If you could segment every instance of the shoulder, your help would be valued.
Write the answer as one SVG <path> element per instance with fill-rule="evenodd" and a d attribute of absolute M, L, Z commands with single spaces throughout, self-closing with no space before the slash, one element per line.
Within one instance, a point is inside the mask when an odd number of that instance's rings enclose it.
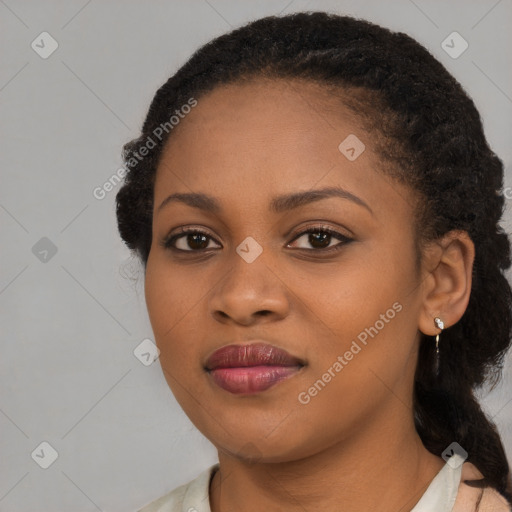
<path fill-rule="evenodd" d="M 472 512 L 476 510 L 479 512 L 511 512 L 511 506 L 495 489 L 488 487 L 483 489 L 470 486 L 464 483 L 465 480 L 482 479 L 483 477 L 482 473 L 478 470 L 476 466 L 469 462 L 465 462 L 462 467 L 461 479 L 456 500 L 452 512 Z"/>
<path fill-rule="evenodd" d="M 183 510 L 188 510 L 198 512 L 210 512 L 209 499 L 209 485 L 211 477 L 218 467 L 218 463 L 211 466 L 198 475 L 196 478 L 176 488 L 170 492 L 153 501 L 136 512 L 180 512 Z"/>
<path fill-rule="evenodd" d="M 190 482 L 176 488 L 172 491 L 153 501 L 136 512 L 168 512 L 181 511 L 183 500 Z"/>

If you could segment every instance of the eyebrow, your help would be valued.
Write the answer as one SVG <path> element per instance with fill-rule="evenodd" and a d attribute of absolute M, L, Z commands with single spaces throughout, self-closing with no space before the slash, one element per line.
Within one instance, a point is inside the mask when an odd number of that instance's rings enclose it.
<path fill-rule="evenodd" d="M 329 187 L 320 189 L 294 193 L 278 196 L 272 199 L 269 206 L 270 211 L 277 213 L 281 213 L 287 211 L 327 198 L 336 197 L 349 200 L 367 209 L 373 216 L 373 212 L 367 203 L 357 196 L 340 187 Z M 159 211 L 172 202 L 180 202 L 207 212 L 218 214 L 222 212 L 222 206 L 216 198 L 202 193 L 175 193 L 170 195 L 162 202 L 158 208 Z"/>

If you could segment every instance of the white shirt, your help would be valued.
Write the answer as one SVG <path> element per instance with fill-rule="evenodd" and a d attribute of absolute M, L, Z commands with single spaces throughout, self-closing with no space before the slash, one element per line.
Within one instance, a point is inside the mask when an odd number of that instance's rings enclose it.
<path fill-rule="evenodd" d="M 142 508 L 136 512 L 211 512 L 209 501 L 209 484 L 214 473 L 219 467 L 218 463 L 211 466 L 190 482 L 179 487 Z M 455 453 L 447 461 L 443 467 L 434 478 L 419 501 L 410 512 L 451 512 L 457 497 L 461 477 L 462 467 L 464 460 L 459 454 Z"/>

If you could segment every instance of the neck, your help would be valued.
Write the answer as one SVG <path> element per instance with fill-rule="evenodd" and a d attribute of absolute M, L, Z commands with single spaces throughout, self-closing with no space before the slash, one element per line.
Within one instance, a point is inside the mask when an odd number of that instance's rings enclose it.
<path fill-rule="evenodd" d="M 251 463 L 219 451 L 219 468 L 210 484 L 210 503 L 212 512 L 224 512 L 241 509 L 246 512 L 275 511 L 295 511 L 314 510 L 318 511 L 347 510 L 354 512 L 403 512 L 410 511 L 419 500 L 432 480 L 444 465 L 444 460 L 432 454 L 425 449 L 415 429 L 410 411 L 403 403 L 395 399 L 392 404 L 395 409 L 372 419 L 371 425 L 360 425 L 340 442 L 310 456 L 297 460 L 274 463 L 257 462 Z"/>

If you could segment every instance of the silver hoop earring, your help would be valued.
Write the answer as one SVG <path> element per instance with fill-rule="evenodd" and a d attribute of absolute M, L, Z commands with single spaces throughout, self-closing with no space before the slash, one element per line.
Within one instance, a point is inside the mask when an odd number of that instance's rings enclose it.
<path fill-rule="evenodd" d="M 439 332 L 436 336 L 436 352 L 434 366 L 434 371 L 437 378 L 439 375 L 440 363 L 439 342 L 439 338 L 440 334 Z M 439 328 L 441 333 L 444 328 L 444 323 L 439 317 L 435 317 L 437 318 L 434 318 L 435 325 Z"/>

